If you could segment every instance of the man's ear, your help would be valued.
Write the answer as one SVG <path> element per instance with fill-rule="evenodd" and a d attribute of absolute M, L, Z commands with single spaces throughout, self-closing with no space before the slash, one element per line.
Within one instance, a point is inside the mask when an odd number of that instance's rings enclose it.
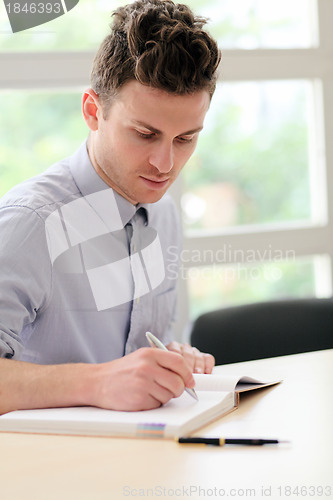
<path fill-rule="evenodd" d="M 87 125 L 91 131 L 96 131 L 98 128 L 98 122 L 99 118 L 102 114 L 102 112 L 98 98 L 98 95 L 92 90 L 94 89 L 89 88 L 83 93 L 82 102 L 82 110 L 85 121 Z"/>

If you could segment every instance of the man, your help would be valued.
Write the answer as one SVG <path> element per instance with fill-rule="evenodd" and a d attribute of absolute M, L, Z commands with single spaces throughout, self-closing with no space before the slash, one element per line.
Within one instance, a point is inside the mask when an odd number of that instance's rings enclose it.
<path fill-rule="evenodd" d="M 140 0 L 115 11 L 111 32 L 103 42 L 95 58 L 91 79 L 92 86 L 83 95 L 83 116 L 90 130 L 88 139 L 73 156 L 55 165 L 39 176 L 15 188 L 4 197 L 0 205 L 0 413 L 18 409 L 82 405 L 90 405 L 119 410 L 142 410 L 156 407 L 194 386 L 193 372 L 212 372 L 214 357 L 171 341 L 170 328 L 175 302 L 174 262 L 168 261 L 168 246 L 180 248 L 180 228 L 174 205 L 166 192 L 193 152 L 214 90 L 220 56 L 216 43 L 203 29 L 204 21 L 195 17 L 187 7 L 168 0 Z M 149 329 L 167 345 L 170 352 L 147 348 L 145 335 Z"/>

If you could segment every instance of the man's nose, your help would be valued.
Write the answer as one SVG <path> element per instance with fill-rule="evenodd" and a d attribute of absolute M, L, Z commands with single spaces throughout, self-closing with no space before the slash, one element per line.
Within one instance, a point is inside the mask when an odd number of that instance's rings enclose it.
<path fill-rule="evenodd" d="M 154 149 L 151 153 L 149 159 L 150 164 L 156 168 L 161 173 L 166 173 L 170 172 L 173 167 L 174 163 L 174 156 L 173 145 L 166 143 L 167 144 L 159 143 L 161 144 L 156 144 Z"/>

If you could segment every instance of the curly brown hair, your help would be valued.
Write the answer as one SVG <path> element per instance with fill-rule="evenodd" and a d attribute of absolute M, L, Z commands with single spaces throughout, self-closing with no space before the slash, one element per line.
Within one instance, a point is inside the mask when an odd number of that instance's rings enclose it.
<path fill-rule="evenodd" d="M 104 39 L 95 57 L 91 74 L 91 86 L 99 96 L 105 113 L 120 87 L 130 80 L 134 79 L 143 84 L 179 95 L 189 94 L 199 90 L 207 90 L 212 97 L 216 86 L 217 70 L 221 56 L 216 42 L 203 28 L 207 21 L 205 18 L 195 16 L 187 5 L 177 4 L 170 0 L 139 0 L 117 9 L 113 14 L 110 34 Z"/>

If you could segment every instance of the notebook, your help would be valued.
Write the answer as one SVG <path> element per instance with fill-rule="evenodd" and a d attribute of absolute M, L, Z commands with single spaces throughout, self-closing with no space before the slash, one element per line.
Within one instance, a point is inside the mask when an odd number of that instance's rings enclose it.
<path fill-rule="evenodd" d="M 156 409 L 135 412 L 115 411 L 92 407 L 76 407 L 24 410 L 14 411 L 0 416 L 0 431 L 13 432 L 102 436 L 108 436 L 152 438 L 175 438 L 181 436 L 186 436 L 206 424 L 235 410 L 239 404 L 239 396 L 241 392 L 257 389 L 278 383 L 281 381 L 262 381 L 249 377 L 210 375 L 194 375 L 196 383 L 195 389 L 200 401 L 195 401 L 190 395 L 185 392 L 178 398 L 171 399 L 168 403 Z"/>

